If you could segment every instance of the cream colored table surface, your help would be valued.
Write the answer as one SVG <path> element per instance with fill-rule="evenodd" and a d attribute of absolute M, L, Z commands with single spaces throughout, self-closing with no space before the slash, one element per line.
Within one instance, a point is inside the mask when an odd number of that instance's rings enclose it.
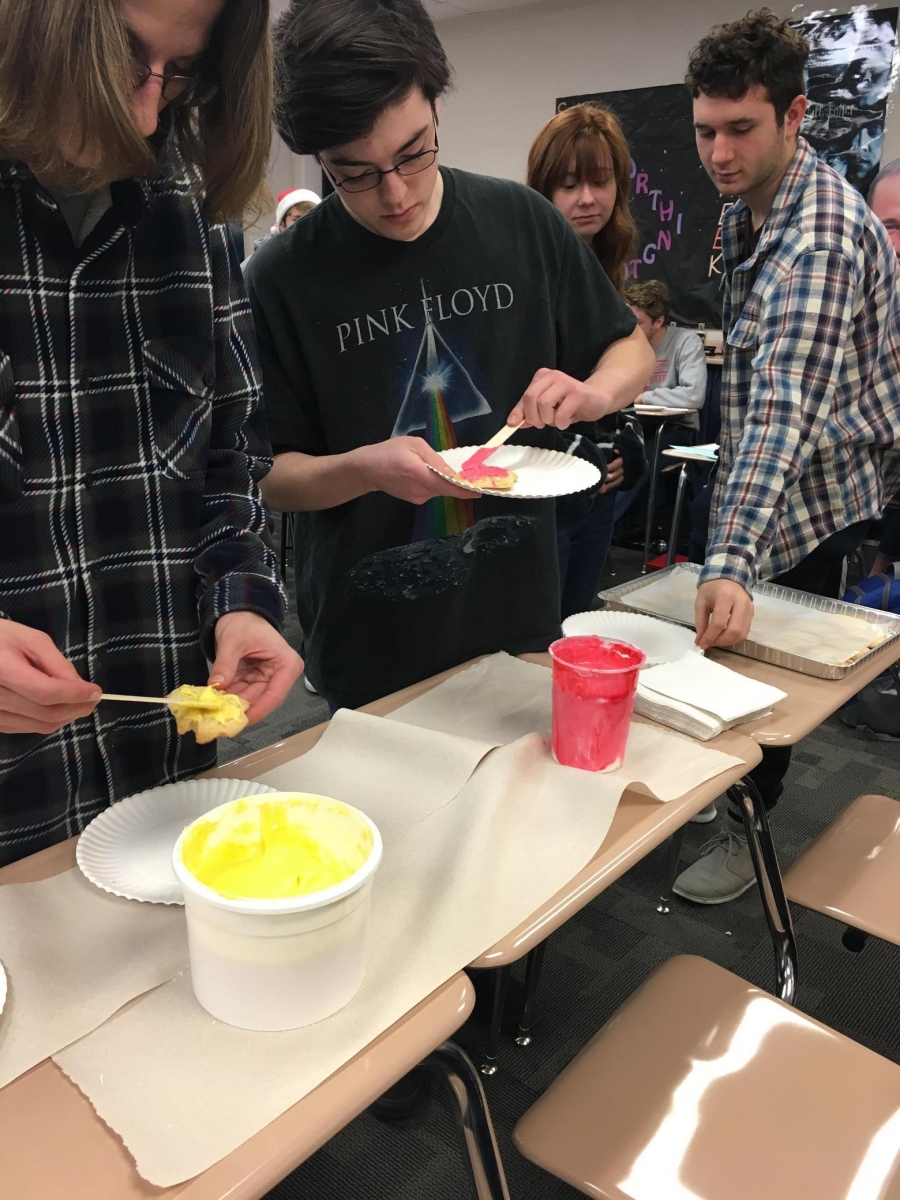
<path fill-rule="evenodd" d="M 178 1197 L 184 1200 L 255 1200 L 334 1135 L 385 1090 L 463 1024 L 475 1002 L 472 985 L 461 973 L 432 995 L 321 1086 L 268 1127 L 201 1176 L 171 1189 L 154 1188 L 140 1178 L 118 1138 L 98 1119 L 89 1103 L 49 1060 L 0 1091 L 0 1157 L 3 1194 L 19 1200 L 48 1200 L 59 1195 L 67 1200 L 148 1200 L 153 1197 Z M 496 966 L 520 958 L 760 760 L 759 746 L 731 730 L 707 744 L 741 758 L 746 765 L 721 775 L 668 805 L 626 790 L 605 843 L 593 861 L 547 905 L 474 964 Z M 295 758 L 314 746 L 328 726 L 324 723 L 209 772 L 213 775 L 249 779 Z M 0 884 L 40 880 L 70 869 L 75 863 L 75 838 L 0 869 Z M 455 674 L 460 666 L 367 706 L 364 711 L 383 716 Z M 548 654 L 522 656 L 530 661 L 549 666 Z"/>
<path fill-rule="evenodd" d="M 900 647 L 896 644 L 875 653 L 868 662 L 853 669 L 840 680 L 825 680 L 802 674 L 723 650 L 707 651 L 709 657 L 736 672 L 769 684 L 787 693 L 787 698 L 774 706 L 771 715 L 737 727 L 737 731 L 764 746 L 785 746 L 795 744 L 837 711 L 862 688 L 900 658 Z"/>

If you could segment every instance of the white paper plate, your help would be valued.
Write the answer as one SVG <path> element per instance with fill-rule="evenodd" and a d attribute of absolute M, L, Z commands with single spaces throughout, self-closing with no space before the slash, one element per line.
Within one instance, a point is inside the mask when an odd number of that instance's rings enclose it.
<path fill-rule="evenodd" d="M 670 408 L 666 406 L 658 405 L 636 403 L 634 407 L 637 415 L 658 416 L 677 416 L 686 415 L 694 410 L 683 408 Z"/>
<path fill-rule="evenodd" d="M 460 482 L 428 465 L 436 473 L 463 488 L 481 494 L 512 499 L 532 499 L 562 496 L 586 490 L 599 484 L 602 475 L 597 467 L 583 459 L 553 450 L 507 445 L 496 449 L 486 465 L 502 467 L 516 472 L 518 477 L 511 490 L 503 491 L 479 488 Z M 467 446 L 441 451 L 441 456 L 454 472 L 480 447 Z"/>
<path fill-rule="evenodd" d="M 219 805 L 240 797 L 272 792 L 276 790 L 256 782 L 222 778 L 189 780 L 141 792 L 114 804 L 96 817 L 83 832 L 76 846 L 76 859 L 81 871 L 96 886 L 123 898 L 163 904 L 183 904 L 182 889 L 173 872 L 171 862 L 174 846 L 183 829 L 195 819 Z"/>
<path fill-rule="evenodd" d="M 642 650 L 646 656 L 645 667 L 676 661 L 691 651 L 701 652 L 694 642 L 695 635 L 694 631 L 641 614 L 607 610 L 576 613 L 563 622 L 562 631 L 564 636 L 588 635 L 592 634 L 626 642 Z"/>
<path fill-rule="evenodd" d="M 7 995 L 7 978 L 2 963 L 0 963 L 0 1014 L 1 1016 L 5 1006 Z"/>

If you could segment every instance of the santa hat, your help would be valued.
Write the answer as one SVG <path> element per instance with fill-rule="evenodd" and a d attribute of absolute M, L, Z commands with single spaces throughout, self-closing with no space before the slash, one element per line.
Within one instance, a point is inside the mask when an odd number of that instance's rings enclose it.
<path fill-rule="evenodd" d="M 315 205 L 320 203 L 321 197 L 312 190 L 298 188 L 300 189 L 289 189 L 281 193 L 277 199 L 276 218 L 272 233 L 276 232 L 286 214 L 294 205 L 305 202 L 309 202 Z"/>

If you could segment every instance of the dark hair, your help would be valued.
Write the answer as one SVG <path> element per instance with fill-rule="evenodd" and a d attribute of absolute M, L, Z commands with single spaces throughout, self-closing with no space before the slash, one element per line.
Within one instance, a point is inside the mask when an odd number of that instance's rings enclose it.
<path fill-rule="evenodd" d="M 625 288 L 624 296 L 627 303 L 641 309 L 654 322 L 662 316 L 664 325 L 668 325 L 671 311 L 670 293 L 666 285 L 661 281 L 652 279 L 631 284 Z"/>
<path fill-rule="evenodd" d="M 264 180 L 271 139 L 271 56 L 268 32 L 269 0 L 226 0 L 202 58 L 204 79 L 219 89 L 211 102 L 196 110 L 169 105 L 161 111 L 158 132 L 148 140 L 138 130 L 132 110 L 132 56 L 119 0 L 0 0 L 0 157 L 23 160 L 42 181 L 70 192 L 94 190 L 119 178 L 156 173 L 167 161 L 167 144 L 173 144 L 196 184 L 206 216 L 213 221 L 240 219 L 247 209 L 263 211 Z M 83 147 L 97 147 L 97 166 L 78 167 L 68 163 L 60 148 L 65 133 L 73 129 L 73 116 Z"/>
<path fill-rule="evenodd" d="M 564 110 L 553 117 L 541 128 L 529 152 L 526 183 L 550 201 L 568 175 L 570 162 L 574 157 L 576 181 L 605 182 L 611 174 L 615 178 L 617 193 L 613 210 L 607 223 L 592 239 L 591 247 L 616 289 L 621 293 L 625 278 L 626 261 L 634 252 L 637 240 L 637 228 L 629 207 L 631 184 L 631 156 L 623 130 L 615 114 L 600 106 L 581 104 Z"/>
<path fill-rule="evenodd" d="M 312 154 L 353 141 L 368 134 L 384 110 L 400 102 L 417 86 L 432 104 L 449 86 L 451 70 L 432 22 L 420 0 L 293 0 L 275 24 L 276 94 L 275 121 L 281 136 L 295 154 Z"/>
<path fill-rule="evenodd" d="M 695 99 L 701 94 L 739 100 L 755 85 L 763 86 L 775 110 L 777 124 L 782 125 L 787 109 L 796 97 L 805 93 L 804 71 L 810 52 L 809 43 L 789 22 L 780 18 L 770 9 L 763 8 L 734 22 L 716 27 L 691 52 L 685 84 Z"/>

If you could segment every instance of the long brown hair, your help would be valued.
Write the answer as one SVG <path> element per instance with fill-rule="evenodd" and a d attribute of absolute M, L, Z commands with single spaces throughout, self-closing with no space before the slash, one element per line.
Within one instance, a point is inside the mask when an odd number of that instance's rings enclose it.
<path fill-rule="evenodd" d="M 591 247 L 614 285 L 621 294 L 625 284 L 627 260 L 633 255 L 637 241 L 637 228 L 629 208 L 631 184 L 631 154 L 620 123 L 612 112 L 599 106 L 580 104 L 559 112 L 541 128 L 530 150 L 528 158 L 527 184 L 550 201 L 570 172 L 570 166 L 574 157 L 575 176 L 579 183 L 586 181 L 604 182 L 611 172 L 616 184 L 616 200 L 609 221 L 593 238 Z"/>
<path fill-rule="evenodd" d="M 22 160 L 44 183 L 72 191 L 90 191 L 117 179 L 159 172 L 167 142 L 174 142 L 187 169 L 197 178 L 205 215 L 212 221 L 235 220 L 266 205 L 263 189 L 271 137 L 272 73 L 268 21 L 270 0 L 226 0 L 202 60 L 205 79 L 219 88 L 216 96 L 200 109 L 164 107 L 156 136 L 146 140 L 136 125 L 131 108 L 132 54 L 118 0 L 0 0 L 0 157 Z M 79 132 L 81 148 L 99 147 L 97 166 L 77 167 L 66 161 L 60 148 L 75 128 Z"/>

